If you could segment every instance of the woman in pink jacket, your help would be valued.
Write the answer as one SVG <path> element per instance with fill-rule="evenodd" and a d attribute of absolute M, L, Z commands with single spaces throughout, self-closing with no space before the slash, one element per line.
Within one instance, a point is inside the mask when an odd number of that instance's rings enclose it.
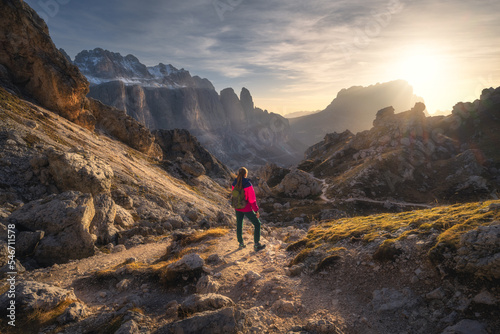
<path fill-rule="evenodd" d="M 256 201 L 256 197 L 254 189 L 250 181 L 247 177 L 248 175 L 248 171 L 245 167 L 241 167 L 238 172 L 238 176 L 234 181 L 232 185 L 232 190 L 237 189 L 244 189 L 245 197 L 247 204 L 243 209 L 235 209 L 237 224 L 237 238 L 240 248 L 246 247 L 242 236 L 243 218 L 246 216 L 254 226 L 254 248 L 256 252 L 265 248 L 265 244 L 260 244 L 260 233 L 261 227 L 259 208 Z"/>

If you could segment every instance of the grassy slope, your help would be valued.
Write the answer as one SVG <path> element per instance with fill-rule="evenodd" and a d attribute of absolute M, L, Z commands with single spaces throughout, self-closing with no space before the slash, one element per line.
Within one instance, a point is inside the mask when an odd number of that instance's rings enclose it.
<path fill-rule="evenodd" d="M 491 204 L 500 204 L 500 200 L 495 201 L 477 202 L 436 207 L 431 209 L 419 210 L 395 214 L 391 213 L 347 218 L 324 222 L 317 226 L 310 229 L 305 238 L 289 246 L 289 250 L 297 250 L 303 248 L 296 257 L 292 264 L 302 262 L 313 249 L 324 249 L 328 255 L 339 250 L 334 247 L 336 243 L 347 239 L 353 242 L 360 242 L 369 243 L 380 238 L 385 239 L 378 248 L 378 253 L 383 254 L 385 249 L 396 241 L 406 238 L 410 235 L 437 233 L 438 235 L 429 253 L 433 258 L 446 251 L 455 251 L 459 242 L 461 235 L 480 226 L 487 225 L 500 220 L 500 210 L 488 210 Z"/>

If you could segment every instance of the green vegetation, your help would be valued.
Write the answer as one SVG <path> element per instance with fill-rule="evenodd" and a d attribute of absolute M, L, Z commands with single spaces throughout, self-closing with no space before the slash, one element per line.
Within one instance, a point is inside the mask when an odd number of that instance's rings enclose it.
<path fill-rule="evenodd" d="M 404 239 L 413 234 L 419 235 L 424 234 L 437 233 L 438 235 L 429 253 L 432 258 L 446 250 L 455 251 L 462 235 L 483 225 L 488 225 L 492 222 L 500 219 L 500 210 L 488 210 L 491 204 L 500 204 L 500 200 L 494 201 L 478 202 L 436 207 L 431 209 L 410 211 L 397 214 L 390 213 L 349 218 L 344 218 L 326 222 L 310 229 L 305 238 L 288 246 L 287 251 L 300 251 L 291 263 L 293 265 L 304 261 L 314 249 L 323 248 L 328 257 L 335 252 L 335 248 L 329 249 L 338 242 L 343 241 L 370 243 L 377 239 L 383 241 L 373 256 L 378 260 L 391 260 L 401 252 L 393 246 L 396 241 Z"/>

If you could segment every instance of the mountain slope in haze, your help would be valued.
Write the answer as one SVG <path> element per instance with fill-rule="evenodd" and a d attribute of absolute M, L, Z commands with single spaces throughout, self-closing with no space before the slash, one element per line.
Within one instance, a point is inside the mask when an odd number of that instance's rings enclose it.
<path fill-rule="evenodd" d="M 281 116 L 255 107 L 250 92 L 244 87 L 238 97 L 232 88 L 223 89 L 219 95 L 208 80 L 193 76 L 184 69 L 179 70 L 170 65 L 161 64 L 148 68 L 132 55 L 122 56 L 120 54 L 97 48 L 89 51 L 83 51 L 76 56 L 74 62 L 91 83 L 89 96 L 125 111 L 150 129 L 171 129 L 180 128 L 187 129 L 199 139 L 202 144 L 220 159 L 235 168 L 241 165 L 259 165 L 271 162 L 286 164 L 298 161 L 303 156 L 291 139 L 288 120 Z"/>
<path fill-rule="evenodd" d="M 374 118 L 376 110 L 389 106 L 393 106 L 396 111 L 402 111 L 410 109 L 417 102 L 423 102 L 423 99 L 413 94 L 413 88 L 406 82 L 402 80 L 397 80 L 385 83 L 380 83 L 366 87 L 356 86 L 339 91 L 337 96 L 325 110 L 311 115 L 290 119 L 290 125 L 295 137 L 306 145 L 310 146 L 321 141 L 327 133 L 338 132 L 342 132 L 348 130 L 354 133 L 370 129 Z"/>

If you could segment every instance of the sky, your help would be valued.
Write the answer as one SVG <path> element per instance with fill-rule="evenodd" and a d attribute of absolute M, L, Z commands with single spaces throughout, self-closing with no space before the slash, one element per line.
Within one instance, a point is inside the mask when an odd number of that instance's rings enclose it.
<path fill-rule="evenodd" d="M 483 88 L 500 87 L 500 1 L 496 0 L 423 0 L 417 1 L 401 0 L 149 0 L 25 0 L 47 23 L 52 38 L 58 48 L 63 48 L 73 58 L 81 51 L 100 47 L 123 55 L 132 54 L 148 66 L 164 63 L 188 70 L 191 74 L 209 79 L 218 91 L 231 86 L 238 95 L 242 87 L 249 89 L 257 107 L 281 114 L 299 111 L 322 110 L 333 100 L 341 89 L 353 86 L 364 86 L 400 79 L 408 81 L 414 87 L 414 93 L 424 98 L 429 112 L 450 111 L 456 102 L 478 99 Z"/>

